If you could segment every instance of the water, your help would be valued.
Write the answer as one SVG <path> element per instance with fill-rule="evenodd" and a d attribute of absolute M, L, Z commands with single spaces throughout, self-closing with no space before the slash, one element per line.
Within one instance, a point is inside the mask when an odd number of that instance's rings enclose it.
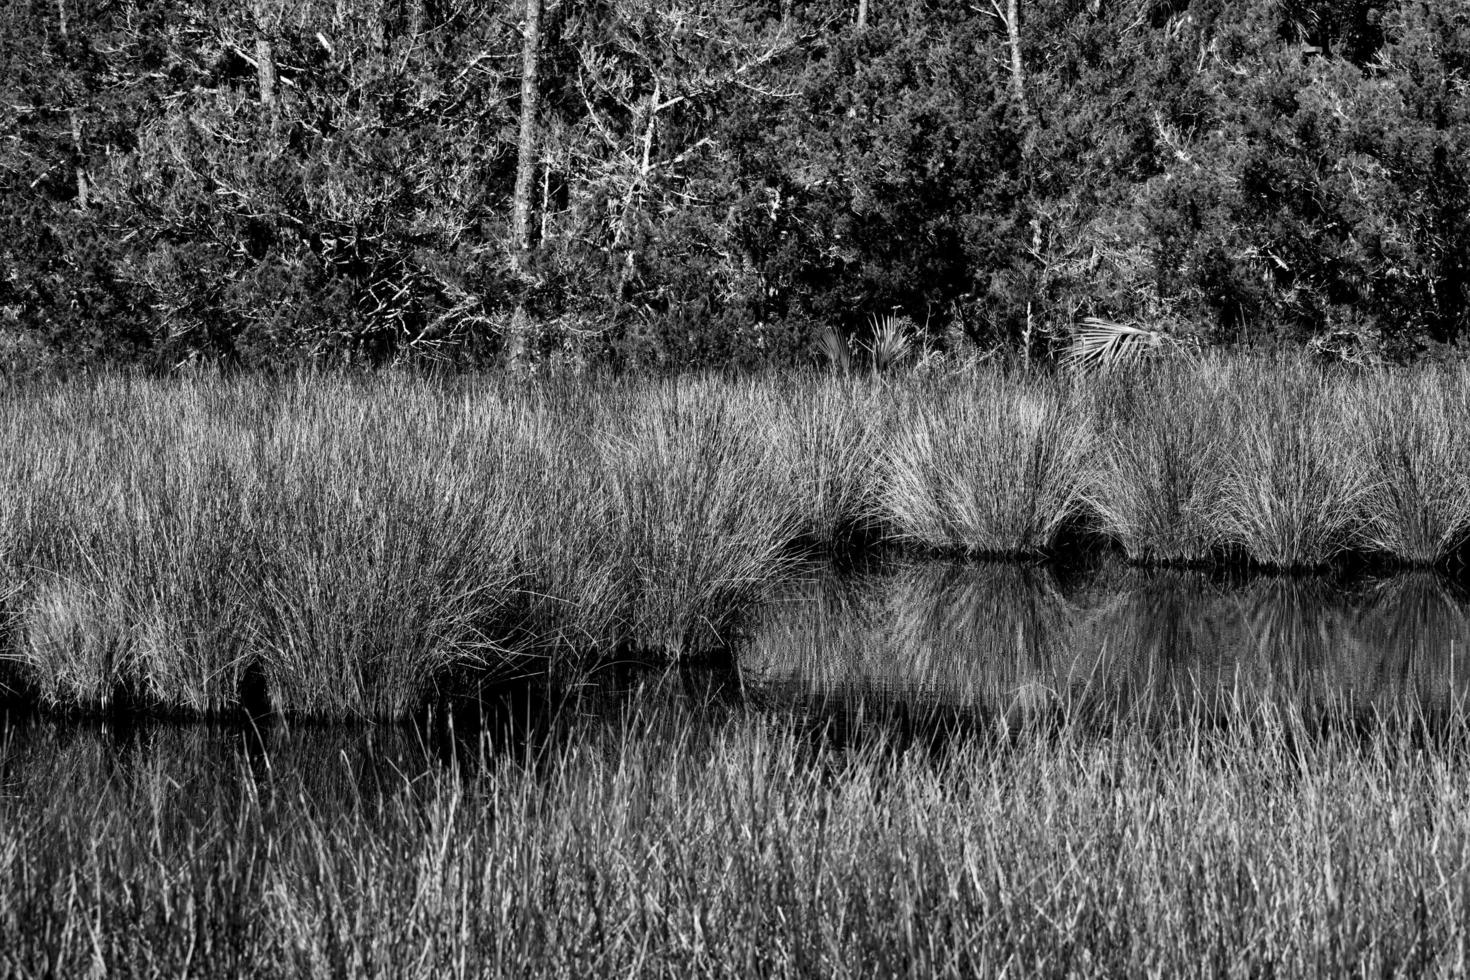
<path fill-rule="evenodd" d="M 1352 580 L 1278 577 L 1222 578 L 1201 572 L 1134 569 L 1117 563 L 1067 569 L 984 563 L 903 562 L 853 572 L 816 568 L 781 590 L 755 618 L 748 639 L 726 665 L 655 672 L 611 671 L 571 700 L 520 689 L 477 720 L 414 726 L 340 727 L 271 723 L 251 731 L 223 727 L 35 720 L 0 727 L 0 793 L 37 781 L 43 788 L 61 774 L 74 785 L 122 785 L 160 777 L 201 785 L 235 781 L 231 792 L 255 792 L 282 771 L 303 773 L 307 795 L 362 802 L 416 774 L 455 765 L 472 767 L 528 758 L 582 725 L 615 731 L 635 716 L 698 724 L 744 712 L 798 723 L 827 738 L 947 738 L 957 728 L 1013 731 L 1029 720 L 1082 718 L 1095 725 L 1170 724 L 1212 712 L 1233 718 L 1271 704 L 1340 717 L 1449 717 L 1470 691 L 1470 600 L 1453 580 L 1427 572 Z"/>
<path fill-rule="evenodd" d="M 739 657 L 742 680 L 766 699 L 819 706 L 932 708 L 964 711 L 1005 721 L 1086 708 L 1094 715 L 1152 715 L 1276 704 L 1328 708 L 1356 715 L 1441 715 L 1470 691 L 1470 602 L 1453 581 L 1429 572 L 1350 581 L 1321 578 L 1258 577 L 1226 579 L 1195 571 L 1147 570 L 1111 563 L 1060 574 L 1053 569 L 1002 564 L 901 563 L 853 575 L 817 571 L 789 587 L 763 612 L 752 641 Z"/>

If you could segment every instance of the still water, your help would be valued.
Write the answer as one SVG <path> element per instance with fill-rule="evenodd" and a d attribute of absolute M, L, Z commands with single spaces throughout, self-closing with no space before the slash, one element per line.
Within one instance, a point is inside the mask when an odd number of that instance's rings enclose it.
<path fill-rule="evenodd" d="M 945 738 L 956 728 L 1013 731 L 1030 719 L 1076 719 L 1107 728 L 1163 725 L 1213 712 L 1234 718 L 1276 705 L 1313 716 L 1457 718 L 1470 689 L 1470 600 L 1456 581 L 1429 572 L 1355 580 L 1277 577 L 1222 578 L 1201 572 L 1139 569 L 1115 563 L 1068 569 L 980 563 L 904 562 L 857 570 L 813 568 L 778 591 L 749 624 L 747 637 L 724 665 L 653 672 L 614 669 L 568 698 L 528 688 L 512 691 L 457 729 L 442 718 L 418 726 L 330 727 L 273 722 L 248 730 L 217 726 L 0 720 L 0 794 L 24 784 L 120 785 L 162 778 L 232 795 L 272 784 L 274 773 L 299 773 L 323 805 L 368 799 L 436 768 L 529 759 L 553 742 L 579 737 L 567 720 L 613 730 L 651 715 L 688 725 L 746 712 L 795 723 L 823 738 Z"/>
<path fill-rule="evenodd" d="M 922 562 L 845 574 L 819 569 L 787 589 L 767 607 L 738 663 L 742 681 L 769 702 L 962 709 L 1005 720 L 1086 707 L 1094 714 L 1165 715 L 1179 710 L 1312 704 L 1360 714 L 1443 714 L 1470 691 L 1470 601 L 1454 581 L 1430 572 L 1351 581 L 1318 577 L 1223 578 L 1202 572 L 1138 569 L 1114 562 L 1071 571 L 1004 564 Z"/>

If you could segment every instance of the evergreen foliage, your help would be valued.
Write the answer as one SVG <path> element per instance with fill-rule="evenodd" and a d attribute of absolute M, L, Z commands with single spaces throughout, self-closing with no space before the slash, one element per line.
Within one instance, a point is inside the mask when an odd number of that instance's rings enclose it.
<path fill-rule="evenodd" d="M 545 0 L 542 7 L 528 254 L 520 256 L 512 230 L 524 59 L 519 4 L 442 0 L 38 1 L 5 4 L 0 29 L 0 368 L 124 359 L 166 368 L 198 360 L 245 365 L 436 358 L 663 367 L 794 362 L 816 354 L 825 328 L 859 337 L 873 316 L 908 316 L 929 346 L 1020 345 L 1028 356 L 1053 352 L 1088 315 L 1219 343 L 1275 346 L 1308 342 L 1342 353 L 1408 356 L 1460 343 L 1470 319 L 1470 6 L 1417 0 L 1020 0 L 1014 25 L 998 5 L 874 0 L 859 25 L 856 0 Z"/>

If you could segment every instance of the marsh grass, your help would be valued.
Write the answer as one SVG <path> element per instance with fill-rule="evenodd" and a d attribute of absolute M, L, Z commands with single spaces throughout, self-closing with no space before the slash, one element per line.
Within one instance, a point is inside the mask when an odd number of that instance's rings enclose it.
<path fill-rule="evenodd" d="M 825 378 L 798 378 L 773 387 L 770 400 L 773 411 L 759 424 L 771 429 L 779 466 L 789 483 L 800 514 L 800 538 L 816 551 L 840 551 L 880 535 L 884 519 L 880 505 L 881 449 L 889 437 L 893 399 L 873 379 Z"/>
<path fill-rule="evenodd" d="M 674 660 L 720 655 L 743 637 L 755 609 L 800 558 L 882 542 L 916 551 L 1027 558 L 1055 553 L 1069 528 L 1092 527 L 1138 563 L 1244 563 L 1286 569 L 1318 568 L 1354 552 L 1420 565 L 1454 561 L 1470 525 L 1469 373 L 1439 367 L 1348 375 L 1290 362 L 1198 358 L 1077 380 L 995 368 L 952 376 L 835 378 L 813 375 L 524 384 L 506 379 L 360 377 L 143 379 L 108 375 L 49 387 L 18 383 L 0 394 L 0 591 L 9 596 L 4 658 L 48 706 L 91 711 L 118 706 L 207 716 L 237 710 L 246 680 L 263 676 L 275 709 L 324 717 L 399 717 L 449 685 L 591 666 L 621 656 Z"/>
<path fill-rule="evenodd" d="M 1099 428 L 1093 486 L 1087 501 L 1099 518 L 1099 530 L 1117 540 L 1130 560 L 1142 563 L 1188 564 L 1209 561 L 1220 548 L 1221 472 L 1229 448 L 1221 439 L 1221 402 L 1231 383 L 1229 376 L 1184 373 L 1176 368 L 1164 367 L 1153 370 L 1142 368 L 1098 378 L 1090 391 Z"/>
<path fill-rule="evenodd" d="M 366 793 L 360 777 L 331 778 L 347 792 L 311 788 L 348 761 L 344 753 L 250 769 L 221 756 L 184 764 L 158 743 L 122 768 L 86 739 L 71 739 L 24 763 L 11 758 L 0 813 L 0 970 L 9 975 L 430 976 L 1035 976 L 1457 974 L 1470 950 L 1470 881 L 1465 870 L 1470 814 L 1464 717 L 1440 727 L 1416 715 L 1377 715 L 1364 727 L 1326 726 L 1293 705 L 1236 705 L 1211 714 L 1184 712 L 1159 732 L 1125 727 L 1101 737 L 1061 720 L 997 737 L 975 732 L 926 748 L 894 746 L 882 733 L 840 745 L 769 717 L 744 715 L 710 725 L 659 715 L 583 732 L 528 764 L 502 763 L 468 778 L 449 771 L 406 773 Z"/>
<path fill-rule="evenodd" d="M 625 387 L 596 392 L 474 383 L 453 388 L 411 379 L 144 382 L 121 378 L 17 403 L 14 504 L 7 504 L 4 563 L 16 613 L 9 654 L 52 707 L 220 714 L 238 708 L 246 674 L 263 675 L 274 710 L 320 718 L 403 717 L 450 676 L 490 679 L 567 668 L 631 648 L 667 658 L 703 655 L 728 646 L 750 606 L 784 567 L 801 519 L 768 437 L 743 401 L 716 387 Z"/>
<path fill-rule="evenodd" d="M 1362 465 L 1369 478 L 1359 536 L 1368 548 L 1412 565 L 1427 566 L 1442 561 L 1463 543 L 1470 530 L 1470 398 L 1470 380 L 1463 369 L 1425 369 L 1408 376 L 1389 376 L 1364 384 L 1356 421 L 1361 427 Z"/>
<path fill-rule="evenodd" d="M 34 670 L 36 686 L 53 702 L 83 701 L 101 706 L 149 701 L 206 714 L 234 698 L 243 594 L 249 586 L 237 573 L 244 539 L 237 509 L 243 463 L 233 445 L 198 426 L 198 390 L 187 389 L 167 394 L 115 381 L 63 392 L 39 421 L 50 423 L 16 448 L 32 470 L 22 493 L 32 495 L 31 524 L 13 553 L 21 578 L 15 636 L 18 656 Z M 92 422 L 68 436 L 63 426 L 65 414 Z"/>
<path fill-rule="evenodd" d="M 1350 548 L 1370 484 L 1367 474 L 1357 464 L 1348 421 L 1355 391 L 1345 380 L 1327 378 L 1311 367 L 1287 366 L 1275 373 L 1255 378 L 1242 378 L 1226 398 L 1225 438 L 1230 439 L 1223 491 L 1222 527 L 1225 540 L 1265 567 L 1283 569 L 1318 568 Z"/>
<path fill-rule="evenodd" d="M 694 383 L 679 383 L 642 395 L 624 430 L 615 429 L 604 450 L 611 501 L 610 518 L 634 597 L 630 639 L 635 648 L 660 652 L 670 658 L 730 648 L 736 627 L 790 563 L 789 546 L 798 533 L 800 517 L 793 485 L 781 479 L 770 441 L 761 431 L 761 420 L 748 417 L 748 402 L 731 399 L 720 389 Z"/>
<path fill-rule="evenodd" d="M 924 548 L 986 556 L 1035 556 L 1050 550 L 1063 526 L 1078 515 L 1083 499 L 1092 434 L 1086 418 L 1063 387 L 1047 379 L 999 374 L 910 392 L 898 407 L 899 420 L 885 449 L 884 510 L 898 539 Z"/>
<path fill-rule="evenodd" d="M 262 478 L 271 495 L 259 505 L 260 604 L 253 639 L 277 709 L 320 717 L 402 717 L 422 701 L 435 676 L 451 666 L 497 653 L 497 619 L 516 585 L 511 559 L 515 499 L 513 474 L 472 471 L 453 457 L 472 450 L 478 438 L 496 438 L 499 433 L 474 433 L 448 402 L 422 389 L 395 390 L 392 397 L 316 404 L 324 418 L 296 412 L 273 431 Z"/>

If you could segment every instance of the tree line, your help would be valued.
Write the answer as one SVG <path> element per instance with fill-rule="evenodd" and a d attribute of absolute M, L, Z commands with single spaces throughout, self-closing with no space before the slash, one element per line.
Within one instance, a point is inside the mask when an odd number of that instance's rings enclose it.
<path fill-rule="evenodd" d="M 0 8 L 0 363 L 130 361 L 166 367 L 197 361 L 257 366 L 304 360 L 377 363 L 408 358 L 661 368 L 788 363 L 811 357 L 824 333 L 858 339 L 881 317 L 938 350 L 1004 347 L 1044 357 L 1086 316 L 1136 324 L 1206 345 L 1320 345 L 1403 357 L 1453 349 L 1470 329 L 1470 0 L 172 0 L 13 0 Z"/>

